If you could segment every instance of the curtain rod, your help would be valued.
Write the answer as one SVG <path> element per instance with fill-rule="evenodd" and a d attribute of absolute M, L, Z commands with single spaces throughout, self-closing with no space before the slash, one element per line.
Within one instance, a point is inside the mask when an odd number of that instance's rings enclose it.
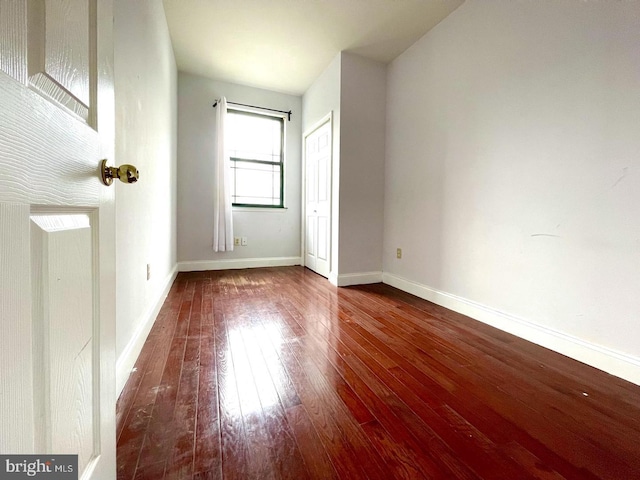
<path fill-rule="evenodd" d="M 263 110 L 271 111 L 280 113 L 287 114 L 288 118 L 288 121 L 291 121 L 292 110 L 286 111 L 279 110 L 263 107 L 232 102 L 227 101 L 227 105 L 228 104 L 239 106 L 242 106 L 251 108 L 255 108 Z M 216 100 L 213 105 L 213 108 L 217 108 L 216 107 L 218 103 L 218 100 Z"/>

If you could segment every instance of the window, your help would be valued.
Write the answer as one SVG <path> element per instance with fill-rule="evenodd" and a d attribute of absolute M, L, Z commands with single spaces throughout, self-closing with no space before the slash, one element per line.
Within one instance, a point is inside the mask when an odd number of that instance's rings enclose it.
<path fill-rule="evenodd" d="M 228 109 L 225 137 L 228 151 L 231 160 L 232 178 L 232 205 L 237 206 L 266 207 L 283 208 L 284 160 L 283 146 L 284 132 L 284 118 Z"/>

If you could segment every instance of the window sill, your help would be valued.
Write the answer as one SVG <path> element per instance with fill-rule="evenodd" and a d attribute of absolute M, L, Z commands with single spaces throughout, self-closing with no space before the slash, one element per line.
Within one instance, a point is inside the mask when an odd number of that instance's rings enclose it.
<path fill-rule="evenodd" d="M 288 207 L 257 207 L 237 206 L 233 206 L 231 211 L 238 212 L 257 212 L 264 213 L 262 212 L 277 213 L 282 212 L 288 210 Z"/>

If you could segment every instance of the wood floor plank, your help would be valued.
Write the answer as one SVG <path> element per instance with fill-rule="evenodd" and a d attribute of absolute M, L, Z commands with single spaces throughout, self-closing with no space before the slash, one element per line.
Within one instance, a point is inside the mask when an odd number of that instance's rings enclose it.
<path fill-rule="evenodd" d="M 300 404 L 300 399 L 293 383 L 285 367 L 282 363 L 278 354 L 281 347 L 280 345 L 273 346 L 267 337 L 262 337 L 259 342 L 259 347 L 264 359 L 265 365 L 269 372 L 270 376 L 283 408 L 287 409 Z M 268 328 L 273 328 L 273 324 L 268 321 L 272 314 L 266 314 Z"/>
<path fill-rule="evenodd" d="M 254 381 L 259 396 L 262 409 L 262 420 L 268 437 L 272 462 L 277 478 L 289 479 L 306 478 L 307 470 L 299 450 L 286 419 L 286 415 L 274 381 L 278 382 L 278 377 L 272 375 L 271 371 L 278 371 L 279 360 L 264 354 L 265 351 L 269 352 L 272 348 L 268 340 L 257 335 L 255 329 L 260 324 L 254 324 L 242 330 L 242 335 L 247 352 L 253 352 L 248 358 L 250 363 Z"/>
<path fill-rule="evenodd" d="M 119 439 L 125 427 L 126 418 L 132 408 L 145 372 L 145 370 L 152 356 L 155 347 L 154 343 L 144 344 L 135 366 L 127 382 L 127 386 L 118 400 L 116 408 L 116 438 Z"/>
<path fill-rule="evenodd" d="M 376 368 L 376 361 L 369 361 L 369 368 L 357 359 L 357 354 L 350 355 L 358 350 L 357 347 L 345 354 L 336 349 L 336 358 L 346 358 L 345 362 L 350 364 L 342 366 L 343 370 L 354 382 L 358 379 L 364 380 L 367 385 L 356 388 L 360 394 L 366 394 L 368 387 L 375 389 L 373 396 L 369 396 L 370 400 L 374 405 L 375 414 L 380 421 L 384 421 L 387 429 L 395 434 L 396 442 L 401 445 L 403 440 L 409 445 L 414 444 L 415 440 L 423 444 L 429 443 L 433 448 L 439 448 L 437 459 L 449 458 L 455 465 L 456 477 L 461 478 L 476 478 L 464 464 L 455 464 L 455 456 L 439 439 L 437 431 L 433 430 L 430 425 L 440 420 L 436 411 L 429 411 L 427 419 L 424 423 L 385 385 L 376 376 L 374 371 L 382 374 L 381 368 Z M 495 458 L 490 463 L 491 471 L 483 470 L 477 461 L 483 461 L 492 455 L 492 449 L 481 449 L 474 457 L 475 462 L 469 462 L 470 466 L 487 476 L 494 478 L 527 478 L 526 473 L 517 470 L 511 462 L 504 459 Z M 396 430 L 395 425 L 401 423 L 409 427 L 408 431 L 416 437 L 403 437 Z M 433 471 L 433 465 L 426 465 L 428 478 L 437 478 L 437 473 Z M 441 465 L 442 478 L 450 478 L 455 474 L 451 472 L 443 473 L 447 470 Z M 472 452 L 475 446 L 469 443 L 466 450 L 468 454 Z M 358 370 L 350 376 L 351 364 Z M 338 348 L 335 342 L 327 342 Z M 426 410 L 419 412 L 424 416 Z M 341 343 L 344 336 L 337 340 Z M 394 414 L 389 413 L 390 406 Z M 408 428 L 404 427 L 405 433 Z"/>
<path fill-rule="evenodd" d="M 272 462 L 269 441 L 263 420 L 263 413 L 261 401 L 253 376 L 249 359 L 255 352 L 247 352 L 242 335 L 243 324 L 240 318 L 225 316 L 228 322 L 228 343 L 232 358 L 235 378 L 238 391 L 239 405 L 245 429 L 245 438 L 249 454 L 247 458 L 247 470 L 248 478 L 264 479 L 275 478 L 275 474 Z"/>
<path fill-rule="evenodd" d="M 398 442 L 375 420 L 364 425 L 363 428 L 367 434 L 368 438 L 379 452 L 385 452 L 385 460 L 389 465 L 393 478 L 400 479 L 433 478 L 439 477 L 426 477 L 424 472 L 418 467 L 419 463 L 414 452 L 406 448 L 403 444 Z"/>
<path fill-rule="evenodd" d="M 562 378 L 571 382 L 579 382 L 607 393 L 607 398 L 632 405 L 636 408 L 640 408 L 640 398 L 635 390 L 637 386 L 599 370 L 570 359 L 562 355 L 503 332 L 458 313 L 450 311 L 402 291 L 380 284 L 357 287 L 367 292 L 384 298 L 386 302 L 393 302 L 399 309 L 410 309 L 449 324 L 463 327 L 477 334 L 485 334 L 495 338 L 502 338 L 504 346 L 511 345 L 515 347 L 511 350 L 529 355 L 533 365 L 541 365 L 545 370 L 554 372 Z M 611 386 L 615 387 L 612 392 Z"/>
<path fill-rule="evenodd" d="M 397 352 L 392 338 L 374 329 L 363 328 L 365 322 L 356 329 L 376 347 L 395 359 L 400 366 L 391 368 L 388 372 L 400 383 L 393 389 L 399 394 L 407 394 L 404 398 L 427 418 L 435 418 L 433 408 L 437 408 L 443 403 L 454 404 L 458 410 L 474 412 L 472 416 L 476 422 L 480 421 L 495 439 L 500 440 L 503 430 L 513 435 L 520 435 L 519 429 L 502 417 L 494 414 L 493 410 L 476 398 L 474 392 L 477 387 L 471 383 L 466 391 L 450 379 L 438 374 L 436 370 L 421 364 L 419 369 L 414 363 Z M 387 376 L 387 380 L 396 386 L 394 379 Z M 465 410 L 465 404 L 468 404 L 474 408 Z M 581 472 L 574 478 L 581 478 L 585 474 Z M 419 399 L 415 399 L 411 393 L 419 394 Z M 547 452 L 549 457 L 553 456 L 553 452 Z M 410 387 L 407 391 L 404 386 Z M 465 449 L 464 454 L 468 453 Z"/>
<path fill-rule="evenodd" d="M 349 412 L 337 393 L 331 389 L 318 367 L 299 350 L 300 342 L 289 342 L 281 352 L 283 360 L 289 371 L 301 399 L 322 442 L 336 469 L 343 478 L 389 478 L 388 472 L 373 449 L 363 441 L 364 433 L 359 425 Z M 279 320 L 283 331 L 290 330 L 283 319 Z M 367 457 L 369 462 L 360 465 L 359 461 L 362 456 Z M 265 331 L 265 334 L 270 336 L 274 342 L 278 342 L 279 338 L 273 339 L 273 334 Z M 297 338 L 291 329 L 288 334 L 290 338 Z"/>
<path fill-rule="evenodd" d="M 326 368 L 323 372 L 325 378 L 333 387 L 356 421 L 361 424 L 373 421 L 374 417 L 358 396 L 353 390 L 338 373 L 334 368 Z M 325 328 L 319 320 L 310 326 L 295 309 L 289 311 L 283 306 L 278 309 L 283 319 L 294 332 L 303 332 L 305 336 L 311 332 L 323 329 Z"/>
<path fill-rule="evenodd" d="M 405 405 L 393 397 L 392 393 L 385 389 L 372 371 L 367 369 L 357 372 L 350 366 L 355 361 L 349 352 L 344 354 L 328 355 L 328 360 L 332 362 L 351 386 L 356 390 L 376 419 L 363 425 L 364 430 L 380 454 L 392 467 L 396 476 L 419 478 L 423 476 L 431 479 L 452 477 L 453 473 L 433 458 L 430 454 L 423 451 L 423 446 L 433 441 L 433 433 L 429 427 Z M 478 477 L 467 471 L 467 475 L 456 475 L 457 478 L 473 479 Z M 392 442 L 396 446 L 393 448 L 388 447 Z M 407 465 L 409 458 L 413 467 Z M 409 429 L 404 425 L 410 425 Z"/>
<path fill-rule="evenodd" d="M 538 458 L 522 446 L 515 442 L 511 442 L 504 446 L 504 450 L 517 462 L 522 465 L 527 467 L 534 477 L 541 480 L 562 480 L 565 478 L 553 469 L 547 466 Z"/>
<path fill-rule="evenodd" d="M 191 310 L 192 299 L 195 288 L 195 283 L 187 283 L 182 294 L 179 310 L 175 327 L 168 332 L 172 336 L 170 346 L 165 359 L 164 366 L 159 384 L 155 388 L 155 397 L 153 409 L 141 450 L 137 468 L 141 469 L 167 459 L 171 453 L 176 436 L 174 418 L 181 374 L 187 340 L 186 336 Z"/>
<path fill-rule="evenodd" d="M 640 387 L 383 284 L 338 288 L 302 267 L 274 267 L 261 269 L 179 273 L 152 329 L 117 406 L 118 480 L 153 479 L 346 479 L 371 478 L 605 480 L 640 479 Z"/>
<path fill-rule="evenodd" d="M 195 456 L 193 469 L 195 473 L 205 473 L 209 471 L 208 476 L 216 474 L 217 478 L 222 478 L 222 459 L 217 374 L 215 337 L 213 330 L 213 324 L 205 324 L 206 320 L 203 317 L 203 323 L 201 331 L 198 379 L 198 394 L 195 431 Z M 209 306 L 205 300 L 203 310 Z"/>
<path fill-rule="evenodd" d="M 472 386 L 483 380 L 499 386 L 499 392 L 495 392 L 486 400 L 493 405 L 500 396 L 495 393 L 500 393 L 505 400 L 520 402 L 524 404 L 519 407 L 518 411 L 534 410 L 529 415 L 536 415 L 536 409 L 540 401 L 525 402 L 524 398 L 538 395 L 545 387 L 536 383 L 535 379 L 528 379 L 529 386 L 534 385 L 537 389 L 530 395 L 523 391 L 519 397 L 509 392 L 518 390 L 519 371 L 508 372 L 510 366 L 505 366 L 501 369 L 492 368 L 497 365 L 487 357 L 479 358 L 477 362 L 464 368 L 460 368 L 445 355 L 439 355 L 437 359 L 433 356 L 434 352 L 430 349 L 428 356 L 433 357 L 428 363 L 436 366 L 449 378 L 453 378 L 456 372 L 462 374 L 459 378 L 464 379 Z M 608 458 L 607 453 L 598 447 L 598 442 L 593 438 L 596 445 L 592 446 L 584 441 L 584 430 L 580 423 L 567 420 L 574 411 L 580 407 L 575 402 L 572 409 L 567 408 L 562 416 L 554 413 L 562 400 L 562 396 L 556 396 L 554 405 L 547 405 L 546 415 L 540 416 L 539 426 L 548 425 L 547 430 L 537 429 L 538 435 L 547 435 L 543 438 L 550 439 L 554 432 L 553 424 L 557 422 L 558 428 L 566 429 L 566 436 L 571 439 L 571 447 L 564 450 L 565 454 L 582 467 L 597 471 L 605 468 L 620 475 L 626 475 L 630 474 L 629 465 L 625 462 L 621 462 L 615 457 Z M 395 333 L 410 344 L 415 352 L 419 353 L 417 345 L 420 341 L 420 335 L 411 329 Z M 487 366 L 481 364 L 486 360 Z"/>
<path fill-rule="evenodd" d="M 195 442 L 195 426 L 197 415 L 199 392 L 199 374 L 201 331 L 202 283 L 195 284 L 188 324 L 186 341 L 181 366 L 174 416 L 171 424 L 173 441 L 165 470 L 165 480 L 177 480 L 190 477 L 193 473 Z"/>
<path fill-rule="evenodd" d="M 245 436 L 245 428 L 243 422 L 231 353 L 229 349 L 224 315 L 214 326 L 216 349 L 217 377 L 219 404 L 222 455 L 223 461 L 222 468 L 224 478 L 235 479 L 243 479 L 248 478 L 247 466 L 248 458 L 248 451 Z"/>
<path fill-rule="evenodd" d="M 160 479 L 164 478 L 164 471 L 166 463 L 167 462 L 161 461 L 155 463 L 138 468 L 135 473 L 134 480 L 141 480 Z"/>
<path fill-rule="evenodd" d="M 619 448 L 626 448 L 620 444 L 624 442 L 623 434 L 629 435 L 624 425 L 613 434 L 608 433 L 608 425 L 604 425 L 597 417 L 588 427 L 592 429 L 592 433 L 600 432 L 598 436 L 601 440 L 592 447 L 581 440 L 588 435 L 584 424 L 575 421 L 574 416 L 578 415 L 584 403 L 582 396 L 577 396 L 570 401 L 563 395 L 553 395 L 553 401 L 546 401 L 548 388 L 545 384 L 530 376 L 523 378 L 520 371 L 507 364 L 502 366 L 490 355 L 476 355 L 477 360 L 463 368 L 445 352 L 435 349 L 429 349 L 428 355 L 432 357 L 438 353 L 438 359 L 429 360 L 430 364 L 439 365 L 447 374 L 450 379 L 455 371 L 467 373 L 466 377 L 470 382 L 477 383 L 481 377 L 498 386 L 499 391 L 512 399 L 527 404 L 523 408 L 533 410 L 532 414 L 542 415 L 541 418 L 569 431 L 574 435 L 573 446 L 581 444 L 584 451 L 582 466 L 597 470 L 604 462 L 608 469 L 613 469 L 623 475 L 629 466 L 618 462 L 616 458 L 607 458 L 605 453 L 597 454 L 601 450 L 599 446 L 602 441 L 609 441 Z M 407 327 L 403 332 L 397 332 L 397 335 L 418 349 L 418 345 L 429 345 L 429 340 L 414 328 Z M 597 463 L 592 463 L 587 460 L 597 458 Z M 640 468 L 640 464 L 634 464 L 633 468 Z M 526 388 L 520 387 L 521 383 L 526 383 Z M 536 388 L 531 391 L 531 385 Z M 393 325 L 387 324 L 388 329 Z"/>
<path fill-rule="evenodd" d="M 588 406 L 605 413 L 604 421 L 608 417 L 619 417 L 620 414 L 606 403 L 606 396 L 599 396 L 602 392 L 575 381 L 568 381 L 567 377 L 553 370 L 546 369 L 543 364 L 532 362 L 528 354 L 523 354 L 521 349 L 512 346 L 528 343 L 515 341 L 513 337 L 509 337 L 509 342 L 496 345 L 493 335 L 479 334 L 470 330 L 469 326 L 465 329 L 458 324 L 449 326 L 445 329 L 440 327 L 442 321 L 428 323 L 430 330 L 424 329 L 425 321 L 414 314 L 407 313 L 408 308 L 403 309 L 401 317 L 397 312 L 382 308 L 382 313 L 390 319 L 395 319 L 403 323 L 408 323 L 423 331 L 427 336 L 430 331 L 436 330 L 440 334 L 436 336 L 431 335 L 427 337 L 419 333 L 422 344 L 429 344 L 430 340 L 434 340 L 448 350 L 447 355 L 451 356 L 450 352 L 454 350 L 467 352 L 468 357 L 497 363 L 497 367 L 509 370 L 510 376 L 526 376 L 526 382 L 535 381 L 538 388 L 544 390 L 551 390 L 554 395 L 558 392 L 568 396 L 582 397 L 587 389 L 592 391 L 593 395 L 604 400 L 589 402 Z M 640 431 L 640 410 L 637 415 L 626 415 L 625 424 L 634 430 L 633 435 Z M 592 425 L 597 430 L 606 432 L 609 430 L 599 425 Z M 478 361 L 468 361 L 467 366 L 473 366 Z M 568 361 L 565 357 L 565 363 L 576 363 Z M 486 366 L 489 370 L 493 370 L 492 366 Z M 489 331 L 494 335 L 496 329 Z M 384 306 L 378 302 L 379 308 Z M 572 407 L 569 412 L 575 411 Z M 448 342 L 447 338 L 454 340 Z"/>
<path fill-rule="evenodd" d="M 307 413 L 310 421 L 322 444 L 323 449 L 329 456 L 331 462 L 341 478 L 366 478 L 355 462 L 355 455 L 351 446 L 337 423 L 329 404 L 337 402 L 335 398 L 329 399 L 323 397 L 321 393 L 316 391 L 313 379 L 309 379 L 304 369 L 297 361 L 296 357 L 287 347 L 280 352 L 281 361 L 285 364 L 301 400 L 301 404 Z M 269 331 L 263 331 L 262 334 L 267 336 L 275 345 L 280 342 L 280 338 Z"/>
<path fill-rule="evenodd" d="M 139 459 L 138 467 L 149 465 L 157 462 L 161 459 L 166 459 L 174 439 L 173 421 L 174 417 L 182 360 L 186 343 L 186 338 L 174 337 L 160 384 L 156 388 L 156 395 L 153 410 L 146 433 Z"/>
<path fill-rule="evenodd" d="M 337 473 L 313 425 L 305 408 L 302 404 L 298 404 L 287 409 L 286 414 L 288 423 L 295 437 L 298 446 L 305 463 L 307 471 L 307 478 L 318 480 L 328 479 L 329 480 L 338 478 Z"/>

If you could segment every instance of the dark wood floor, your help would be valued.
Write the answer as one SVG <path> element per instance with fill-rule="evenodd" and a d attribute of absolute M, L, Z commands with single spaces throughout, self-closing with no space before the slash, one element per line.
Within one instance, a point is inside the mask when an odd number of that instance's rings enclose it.
<path fill-rule="evenodd" d="M 416 478 L 445 479 L 640 479 L 640 387 L 634 385 L 382 284 L 338 289 L 308 270 L 293 267 L 179 274 L 118 403 L 118 479 L 301 479 Z"/>

